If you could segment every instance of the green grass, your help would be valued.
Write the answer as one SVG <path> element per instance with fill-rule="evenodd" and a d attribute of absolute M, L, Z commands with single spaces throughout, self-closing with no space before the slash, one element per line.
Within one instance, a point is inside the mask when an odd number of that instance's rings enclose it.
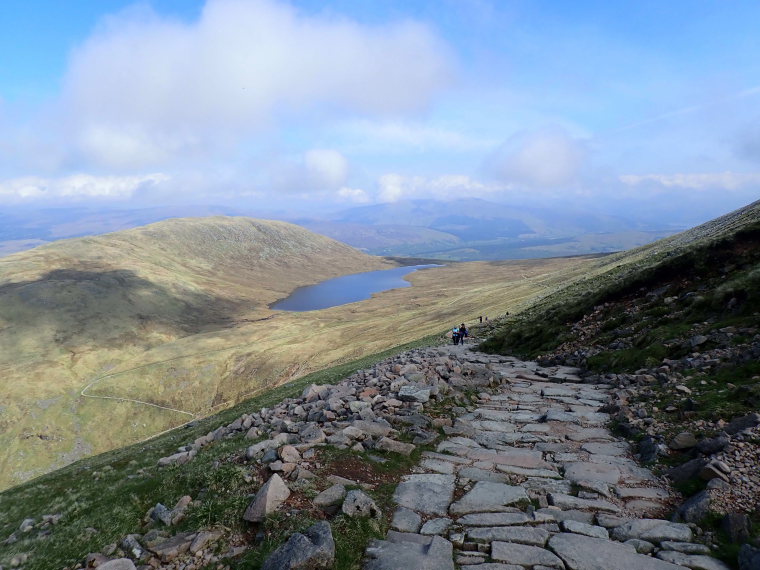
<path fill-rule="evenodd" d="M 14 555 L 25 552 L 31 554 L 24 570 L 46 570 L 76 563 L 88 553 L 102 550 L 108 544 L 119 542 L 126 534 L 140 532 L 142 518 L 158 501 L 171 508 L 184 494 L 200 500 L 200 506 L 189 509 L 187 518 L 177 530 L 217 524 L 228 528 L 243 530 L 241 516 L 248 501 L 245 495 L 255 492 L 260 484 L 244 482 L 245 466 L 236 461 L 251 442 L 241 436 L 216 442 L 202 449 L 194 460 L 184 465 L 158 469 L 157 458 L 176 452 L 176 448 L 220 426 L 229 423 L 242 414 L 273 406 L 286 398 L 296 396 L 309 384 L 336 383 L 356 371 L 370 366 L 392 355 L 414 348 L 436 344 L 441 337 L 433 335 L 358 360 L 313 373 L 205 419 L 188 428 L 179 428 L 145 442 L 89 458 L 0 493 L 0 539 L 4 539 L 18 528 L 23 519 L 30 517 L 39 520 L 43 514 L 63 514 L 62 519 L 45 540 L 23 538 L 14 544 L 0 546 L 0 565 L 7 564 Z M 405 459 L 394 468 L 406 463 Z"/>

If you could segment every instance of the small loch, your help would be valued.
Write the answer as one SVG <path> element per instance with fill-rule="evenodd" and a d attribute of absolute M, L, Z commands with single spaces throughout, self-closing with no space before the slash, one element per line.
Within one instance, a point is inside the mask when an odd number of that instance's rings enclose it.
<path fill-rule="evenodd" d="M 270 309 L 286 311 L 310 311 L 328 308 L 368 299 L 375 293 L 393 289 L 412 286 L 410 282 L 405 280 L 405 276 L 418 270 L 433 267 L 439 267 L 439 265 L 416 265 L 354 274 L 338 277 L 314 285 L 297 288 L 290 296 L 271 305 Z"/>

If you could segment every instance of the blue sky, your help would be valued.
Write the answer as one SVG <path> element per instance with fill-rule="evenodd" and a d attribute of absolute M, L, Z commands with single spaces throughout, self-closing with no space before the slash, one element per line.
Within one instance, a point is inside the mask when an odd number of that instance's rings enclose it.
<path fill-rule="evenodd" d="M 151 2 L 7 0 L 0 5 L 0 205 L 17 205 L 224 203 L 316 211 L 320 209 L 413 198 L 451 199 L 470 196 L 521 205 L 571 205 L 608 212 L 661 218 L 663 224 L 698 222 L 760 197 L 760 14 L 757 2 L 546 2 L 473 0 L 417 2 L 230 0 L 155 0 Z"/>

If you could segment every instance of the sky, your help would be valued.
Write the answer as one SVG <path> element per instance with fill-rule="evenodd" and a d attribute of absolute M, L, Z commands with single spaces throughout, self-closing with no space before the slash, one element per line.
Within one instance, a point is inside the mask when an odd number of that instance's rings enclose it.
<path fill-rule="evenodd" d="M 95 207 L 188 204 L 224 204 L 271 210 L 310 212 L 418 198 L 451 199 L 474 197 L 516 205 L 587 209 L 645 219 L 663 227 L 706 220 L 760 198 L 760 2 L 657 1 L 387 0 L 152 0 L 138 3 L 119 0 L 4 0 L 0 5 L 0 208 L 86 205 Z"/>

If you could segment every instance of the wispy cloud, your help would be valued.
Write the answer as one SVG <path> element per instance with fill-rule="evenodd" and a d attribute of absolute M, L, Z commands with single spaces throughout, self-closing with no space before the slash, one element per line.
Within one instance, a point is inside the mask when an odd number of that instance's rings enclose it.
<path fill-rule="evenodd" d="M 139 191 L 153 187 L 169 181 L 169 176 L 158 173 L 138 176 L 96 176 L 85 174 L 80 174 L 57 178 L 47 178 L 31 176 L 0 181 L 0 196 L 4 201 L 17 202 L 27 200 L 47 199 L 52 200 L 63 198 L 83 198 L 120 199 L 127 198 Z"/>
<path fill-rule="evenodd" d="M 618 179 L 625 184 L 631 186 L 652 183 L 668 188 L 682 188 L 698 190 L 722 189 L 727 190 L 737 190 L 756 186 L 760 191 L 760 173 L 736 173 L 728 171 L 719 173 L 683 173 L 669 174 L 621 175 Z"/>

